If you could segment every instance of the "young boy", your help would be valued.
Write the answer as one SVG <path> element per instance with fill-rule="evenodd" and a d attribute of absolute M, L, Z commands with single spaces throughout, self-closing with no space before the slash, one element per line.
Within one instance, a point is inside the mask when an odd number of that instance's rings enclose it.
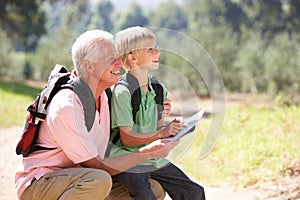
<path fill-rule="evenodd" d="M 158 61 L 160 53 L 156 46 L 155 35 L 148 29 L 141 27 L 132 27 L 119 32 L 116 36 L 115 41 L 115 45 L 118 52 L 123 63 L 123 67 L 127 70 L 127 76 L 131 76 L 138 81 L 141 93 L 141 102 L 140 107 L 133 120 L 130 91 L 127 87 L 121 84 L 116 84 L 112 96 L 111 110 L 112 128 L 113 130 L 111 136 L 114 137 L 119 130 L 120 138 L 115 144 L 119 148 L 113 148 L 110 154 L 112 156 L 137 151 L 145 145 L 157 140 L 177 134 L 182 125 L 179 120 L 174 120 L 161 130 L 158 129 L 163 125 L 164 118 L 158 119 L 158 113 L 155 98 L 156 94 L 150 82 L 149 71 L 157 69 L 159 65 Z M 190 180 L 180 169 L 165 159 L 151 159 L 127 171 L 113 177 L 113 180 L 118 182 L 128 190 L 133 199 L 155 199 L 148 180 L 151 178 L 159 182 L 167 192 L 172 199 L 201 200 L 205 199 L 204 191 L 203 187 Z M 163 86 L 164 99 L 166 99 L 167 91 Z"/>

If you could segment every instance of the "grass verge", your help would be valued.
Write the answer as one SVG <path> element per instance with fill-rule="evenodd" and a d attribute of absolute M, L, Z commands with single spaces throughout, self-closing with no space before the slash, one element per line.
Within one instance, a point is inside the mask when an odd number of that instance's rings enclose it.
<path fill-rule="evenodd" d="M 215 147 L 207 157 L 201 160 L 199 158 L 200 149 L 205 135 L 209 128 L 211 119 L 206 119 L 202 121 L 198 127 L 196 136 L 192 145 L 176 163 L 186 172 L 205 185 L 223 187 L 233 186 L 238 187 L 246 187 L 257 183 L 261 181 L 274 181 L 278 180 L 283 176 L 288 175 L 291 163 L 300 158 L 300 125 L 298 121 L 300 117 L 300 107 L 296 106 L 272 108 L 257 108 L 250 106 L 245 107 L 233 108 L 227 108 L 225 121 L 220 139 Z M 189 140 L 193 138 L 184 138 Z"/>
<path fill-rule="evenodd" d="M 0 97 L 1 95 L 0 102 L 0 126 L 2 127 L 6 127 L 16 125 L 23 125 L 27 113 L 26 110 L 30 103 L 31 104 L 37 95 L 41 90 L 41 88 L 39 88 L 28 86 L 18 82 L 9 82 L 0 80 Z"/>

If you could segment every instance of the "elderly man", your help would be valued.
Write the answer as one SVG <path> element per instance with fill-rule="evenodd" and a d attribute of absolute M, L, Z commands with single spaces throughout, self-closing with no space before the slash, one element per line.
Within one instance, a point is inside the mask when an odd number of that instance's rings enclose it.
<path fill-rule="evenodd" d="M 93 97 L 96 109 L 95 116 L 92 128 L 88 131 L 85 125 L 84 112 L 83 106 L 78 96 L 73 90 L 67 89 L 60 90 L 54 97 L 47 109 L 47 117 L 41 126 L 38 140 L 39 146 L 52 147 L 56 148 L 52 150 L 43 150 L 37 151 L 22 159 L 22 168 L 17 171 L 15 178 L 17 193 L 19 198 L 31 200 L 59 199 L 63 200 L 68 199 L 105 199 L 110 193 L 112 186 L 111 176 L 126 170 L 146 160 L 150 159 L 166 157 L 170 150 L 178 143 L 168 143 L 160 141 L 153 145 L 149 145 L 141 150 L 128 154 L 116 157 L 108 158 L 104 157 L 109 138 L 110 130 L 110 121 L 109 108 L 105 89 L 118 82 L 119 74 L 121 63 L 112 41 L 113 36 L 107 32 L 99 30 L 92 30 L 84 33 L 77 38 L 72 48 L 72 58 L 78 78 L 92 96 Z"/>

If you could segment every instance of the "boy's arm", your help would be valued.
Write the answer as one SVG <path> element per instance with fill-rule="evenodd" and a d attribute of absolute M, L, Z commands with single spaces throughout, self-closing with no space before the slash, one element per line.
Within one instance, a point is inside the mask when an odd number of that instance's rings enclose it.
<path fill-rule="evenodd" d="M 165 99 L 163 103 L 164 107 L 164 109 L 162 113 L 162 117 L 159 121 L 158 119 L 157 128 L 158 129 L 160 129 L 163 125 L 164 127 L 164 123 L 165 117 L 169 117 L 171 112 L 171 100 L 169 99 Z"/>
<path fill-rule="evenodd" d="M 162 113 L 162 117 L 169 117 L 171 113 L 171 100 L 169 99 L 165 99 L 163 103 L 164 107 L 164 111 Z"/>
<path fill-rule="evenodd" d="M 132 127 L 130 126 L 121 126 L 120 128 L 119 126 L 120 133 L 120 137 L 122 141 L 122 143 L 126 146 L 134 146 L 143 145 L 159 139 L 163 138 L 163 136 L 160 131 L 151 132 L 145 133 L 136 133 L 132 132 Z"/>
<path fill-rule="evenodd" d="M 176 135 L 182 127 L 182 125 L 180 121 L 176 119 L 175 119 L 169 123 L 164 129 L 153 132 L 142 133 L 132 132 L 132 127 L 130 126 L 121 126 L 119 127 L 120 133 L 120 137 L 122 141 L 122 143 L 126 146 L 134 146 L 143 145 L 154 141 L 160 139 Z"/>
<path fill-rule="evenodd" d="M 116 86 L 113 92 L 111 113 L 112 119 L 112 126 L 113 128 L 119 125 L 121 139 L 124 145 L 129 146 L 134 146 L 143 145 L 154 141 L 158 139 L 169 137 L 177 134 L 181 126 L 181 124 L 175 121 L 171 122 L 165 129 L 153 132 L 143 133 L 135 132 L 134 134 L 132 131 L 132 127 L 133 123 L 132 116 L 131 97 L 130 93 L 126 87 L 122 85 L 116 85 Z M 167 94 L 165 91 L 165 96 Z M 165 102 L 168 104 L 168 101 Z"/>
<path fill-rule="evenodd" d="M 159 129 L 164 126 L 164 118 L 162 115 L 162 117 L 157 123 L 157 129 Z"/>

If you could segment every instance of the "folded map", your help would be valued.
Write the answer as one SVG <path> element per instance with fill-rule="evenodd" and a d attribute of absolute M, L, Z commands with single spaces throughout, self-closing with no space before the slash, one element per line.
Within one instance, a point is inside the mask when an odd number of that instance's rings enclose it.
<path fill-rule="evenodd" d="M 163 140 L 175 141 L 179 139 L 185 135 L 189 133 L 193 132 L 197 124 L 200 120 L 204 114 L 205 113 L 205 109 L 203 108 L 198 111 L 198 112 L 194 114 L 183 122 L 184 128 L 181 129 L 176 135 L 171 137 L 165 138 Z"/>

